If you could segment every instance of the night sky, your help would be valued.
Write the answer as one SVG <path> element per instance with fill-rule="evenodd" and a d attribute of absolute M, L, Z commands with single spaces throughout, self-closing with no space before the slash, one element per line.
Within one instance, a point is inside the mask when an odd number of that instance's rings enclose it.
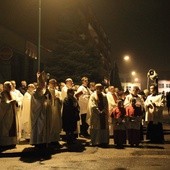
<path fill-rule="evenodd" d="M 89 0 L 90 5 L 91 5 L 98 20 L 101 24 L 109 38 L 111 42 L 112 46 L 112 54 L 114 58 L 116 58 L 119 68 L 120 72 L 129 71 L 130 69 L 135 70 L 140 74 L 142 79 L 146 79 L 146 75 L 148 70 L 152 68 L 156 70 L 159 75 L 159 79 L 170 79 L 170 0 Z M 130 56 L 132 60 L 131 65 L 128 66 L 123 62 L 122 57 L 126 54 Z"/>
<path fill-rule="evenodd" d="M 98 21 L 101 25 L 108 36 L 111 42 L 112 50 L 112 58 L 116 60 L 119 68 L 120 73 L 127 72 L 134 70 L 139 74 L 142 82 L 147 80 L 146 75 L 150 68 L 155 69 L 159 76 L 159 79 L 170 79 L 170 0 L 85 0 L 88 1 L 90 6 Z M 25 30 L 25 35 L 33 35 L 37 28 L 37 24 L 30 24 L 30 21 L 38 22 L 36 18 L 38 1 L 32 0 L 7 0 L 0 2 L 0 9 L 1 13 L 0 18 L 0 23 L 6 25 L 6 21 L 9 28 L 13 28 L 15 24 L 17 32 L 21 32 L 23 26 L 30 29 Z M 45 1 L 41 1 L 46 3 L 45 5 L 57 12 L 59 11 L 54 8 L 60 2 L 64 2 L 61 0 L 53 0 L 53 4 L 50 0 L 49 1 Z M 55 26 L 50 26 L 46 23 L 44 29 L 49 32 L 54 32 Z M 123 56 L 128 54 L 131 58 L 131 64 L 128 64 L 123 61 Z M 48 18 L 43 17 L 44 20 L 49 20 L 50 17 L 54 17 L 52 13 L 45 17 Z M 29 18 L 25 15 L 29 13 Z M 22 24 L 20 24 L 20 20 L 22 20 Z M 56 4 L 54 7 L 54 1 Z M 45 33 L 42 35 L 46 35 Z M 30 37 L 27 38 L 31 39 Z"/>

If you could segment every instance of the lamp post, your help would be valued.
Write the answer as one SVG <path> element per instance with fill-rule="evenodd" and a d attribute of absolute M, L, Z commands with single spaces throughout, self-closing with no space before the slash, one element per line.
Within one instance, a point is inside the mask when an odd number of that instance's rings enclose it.
<path fill-rule="evenodd" d="M 38 72 L 40 72 L 40 68 L 41 56 L 41 0 L 39 0 L 38 8 L 39 6 L 38 15 Z"/>

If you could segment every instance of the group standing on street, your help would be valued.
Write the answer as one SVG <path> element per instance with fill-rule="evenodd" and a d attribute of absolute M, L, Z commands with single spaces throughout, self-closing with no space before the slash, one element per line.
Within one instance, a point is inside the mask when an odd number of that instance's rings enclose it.
<path fill-rule="evenodd" d="M 69 145 L 75 145 L 77 142 L 77 137 L 86 138 L 90 139 L 91 146 L 109 147 L 110 134 L 114 139 L 114 144 L 118 147 L 123 147 L 128 144 L 132 147 L 138 147 L 143 139 L 143 122 L 147 123 L 147 132 L 146 139 L 153 143 L 163 143 L 164 139 L 162 122 L 163 110 L 165 103 L 165 98 L 162 94 L 158 94 L 154 84 L 150 86 L 150 94 L 144 95 L 138 86 L 134 86 L 128 91 L 124 92 L 113 86 L 104 87 L 101 83 L 89 83 L 88 77 L 82 77 L 80 86 L 75 86 L 71 78 L 67 78 L 64 83 L 59 85 L 56 79 L 48 79 L 47 75 L 44 71 L 37 74 L 37 82 L 29 84 L 25 81 L 21 81 L 21 87 L 16 90 L 16 84 L 14 80 L 8 81 L 1 85 L 0 98 L 0 148 L 15 148 L 21 139 L 25 139 L 32 145 L 39 149 L 50 146 L 60 148 L 61 134 L 64 131 L 66 135 L 66 143 Z"/>

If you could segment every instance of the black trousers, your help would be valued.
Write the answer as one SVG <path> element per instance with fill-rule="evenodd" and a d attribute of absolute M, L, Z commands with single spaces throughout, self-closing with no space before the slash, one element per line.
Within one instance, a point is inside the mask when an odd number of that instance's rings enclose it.
<path fill-rule="evenodd" d="M 164 136 L 162 123 L 158 122 L 159 123 L 155 124 L 151 121 L 150 121 L 147 127 L 147 132 L 146 136 L 148 140 L 149 139 L 151 142 L 156 143 L 163 143 L 164 141 Z"/>
<path fill-rule="evenodd" d="M 87 124 L 86 119 L 87 113 L 83 113 L 85 114 L 81 114 L 81 120 L 82 124 L 80 126 L 80 134 L 83 135 L 88 135 L 88 129 L 89 125 Z"/>
<path fill-rule="evenodd" d="M 74 131 L 66 131 L 66 140 L 68 144 L 73 144 L 76 138 L 74 134 Z"/>

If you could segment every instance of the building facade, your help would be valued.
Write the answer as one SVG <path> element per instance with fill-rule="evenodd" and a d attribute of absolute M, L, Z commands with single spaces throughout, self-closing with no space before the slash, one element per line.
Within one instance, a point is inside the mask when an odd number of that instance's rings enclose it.
<path fill-rule="evenodd" d="M 170 80 L 159 80 L 158 83 L 158 91 L 159 93 L 163 93 L 163 91 L 166 95 L 167 92 L 170 92 Z"/>
<path fill-rule="evenodd" d="M 94 15 L 91 9 L 84 0 L 65 0 L 61 1 L 51 0 L 42 0 L 41 25 L 41 70 L 44 70 L 48 72 L 55 78 L 59 80 L 63 80 L 67 77 L 73 77 L 77 82 L 84 74 L 94 81 L 101 81 L 105 78 L 109 79 L 110 78 L 112 62 L 111 61 L 111 44 L 106 34 Z M 37 63 L 38 16 L 38 1 L 28 0 L 20 0 L 16 3 L 10 0 L 0 2 L 0 9 L 1 13 L 0 18 L 0 67 L 0 81 L 3 82 L 7 80 L 15 79 L 18 82 L 25 80 L 28 82 L 36 81 Z M 8 49 L 11 55 L 5 59 L 4 54 L 4 49 Z"/>

